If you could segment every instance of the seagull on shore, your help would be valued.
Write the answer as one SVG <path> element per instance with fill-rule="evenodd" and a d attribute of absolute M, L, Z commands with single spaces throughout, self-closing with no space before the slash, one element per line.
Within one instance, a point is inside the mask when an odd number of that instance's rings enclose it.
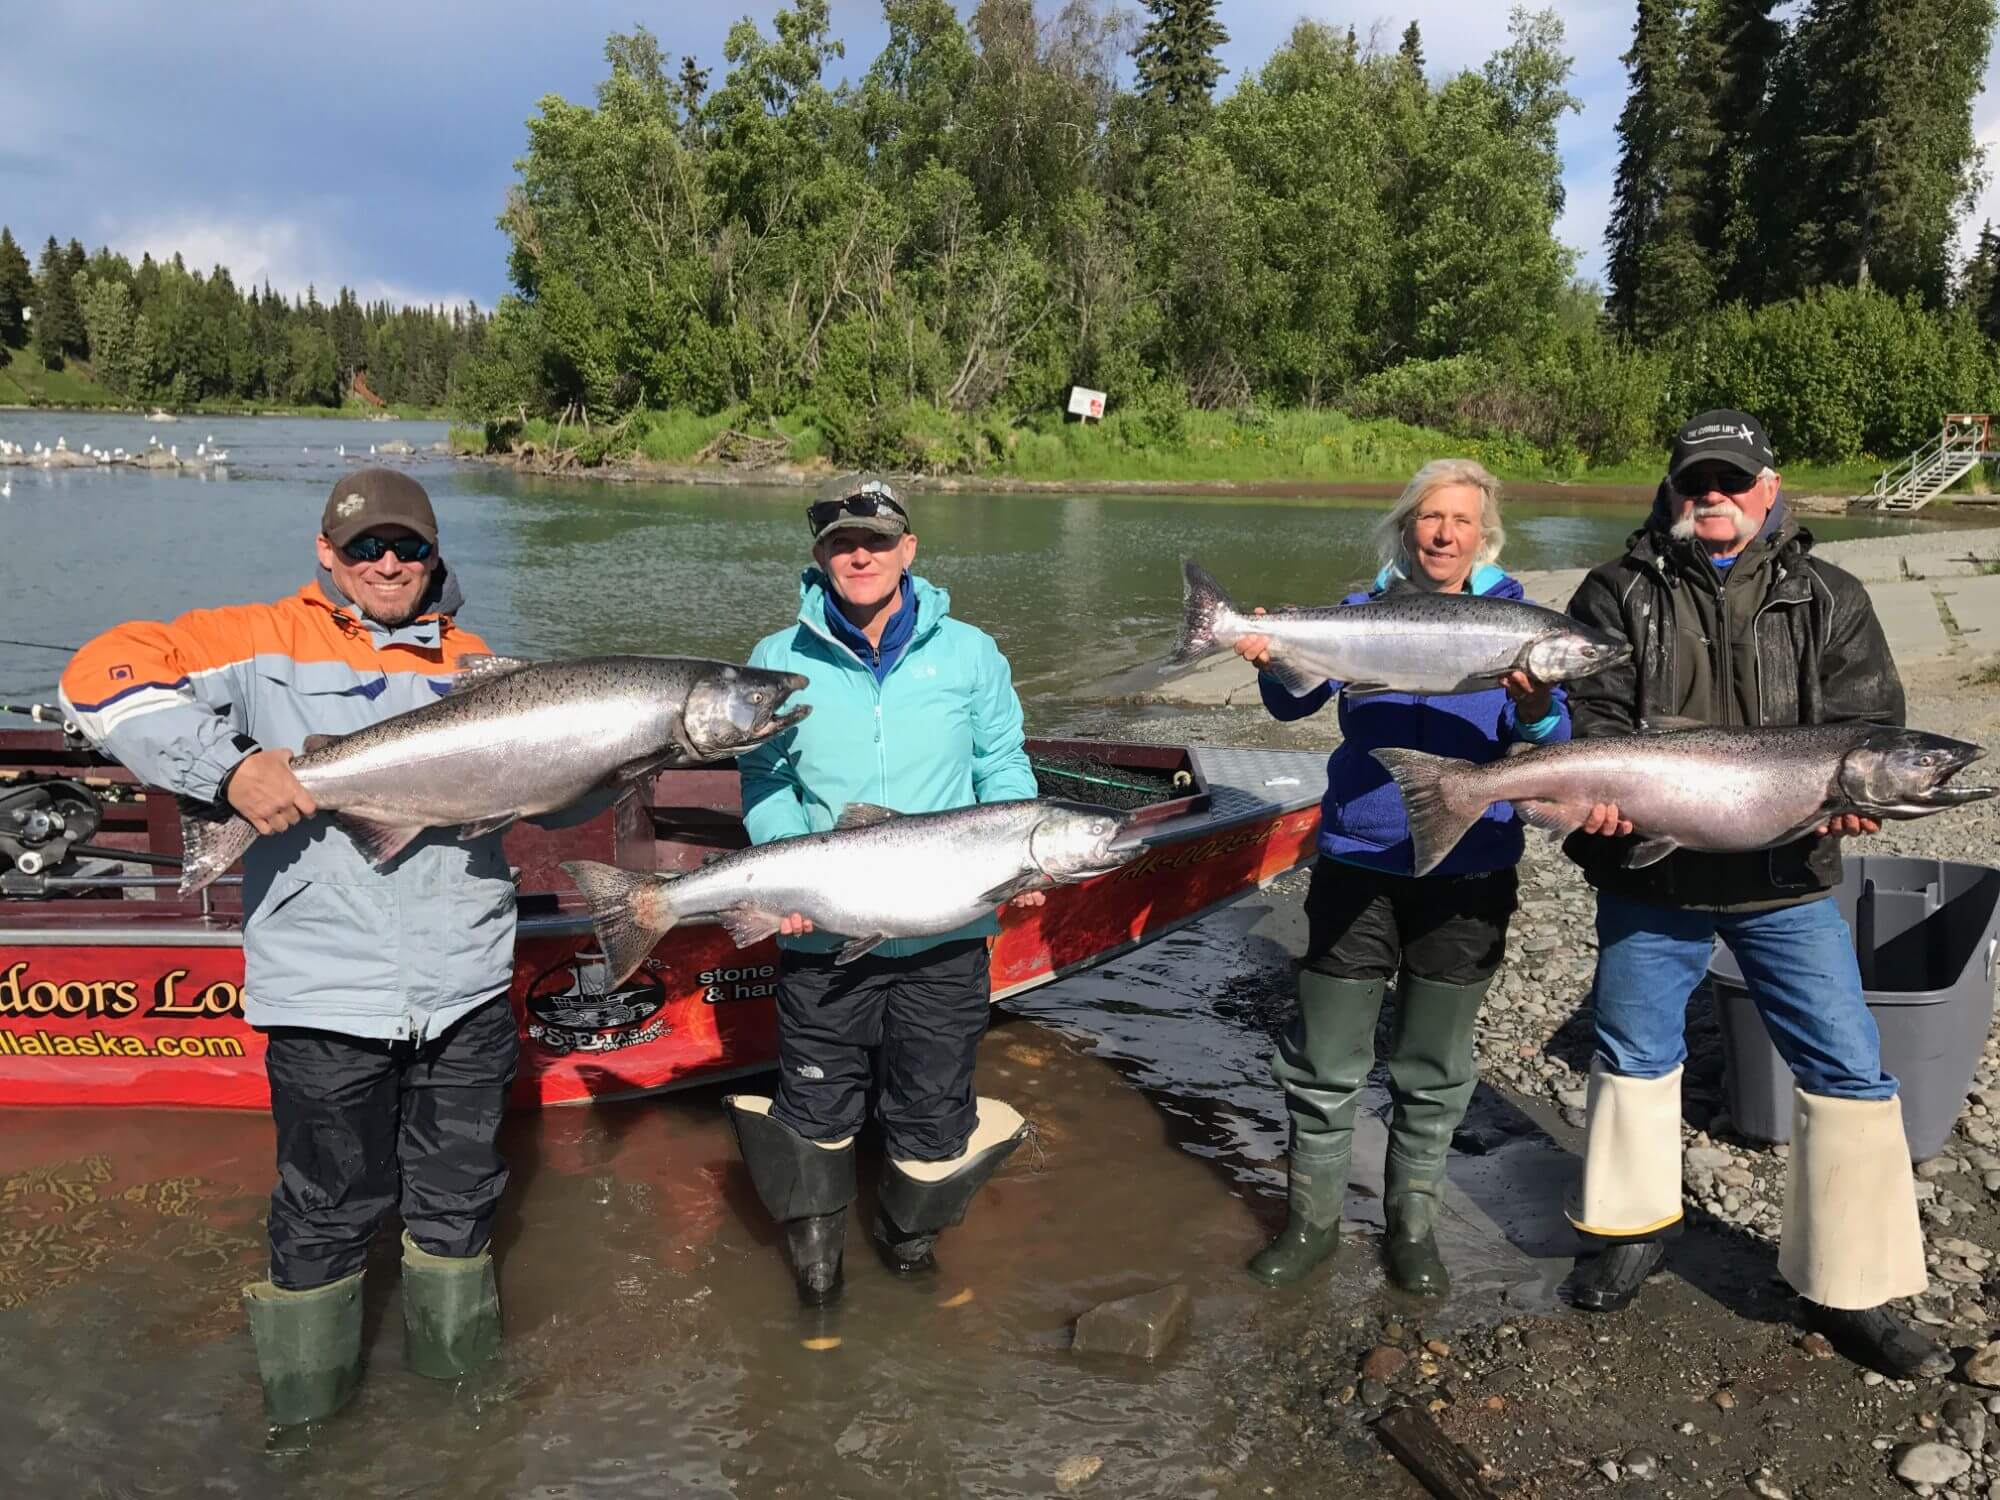
<path fill-rule="evenodd" d="M 369 447 L 369 456 L 375 456 L 377 451 L 375 445 L 371 444 Z"/>
<path fill-rule="evenodd" d="M 3 482 L 0 482 L 0 499 L 6 499 L 11 497 L 12 491 L 12 483 L 11 478 Z"/>
<path fill-rule="evenodd" d="M 170 457 L 177 458 L 177 445 L 174 445 L 169 448 Z"/>
<path fill-rule="evenodd" d="M 59 435 L 56 451 L 66 451 L 66 439 Z"/>

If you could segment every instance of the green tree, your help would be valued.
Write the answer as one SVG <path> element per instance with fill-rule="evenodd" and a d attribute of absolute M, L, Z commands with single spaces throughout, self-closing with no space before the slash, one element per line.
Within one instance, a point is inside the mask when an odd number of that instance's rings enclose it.
<path fill-rule="evenodd" d="M 1402 35 L 1398 51 L 1399 58 L 1408 69 L 1421 78 L 1425 69 L 1425 62 L 1420 25 L 1416 20 L 1411 20 Z"/>
<path fill-rule="evenodd" d="M 331 336 L 314 322 L 304 321 L 294 325 L 289 332 L 285 398 L 292 403 L 304 405 L 337 406 L 341 398 L 337 355 Z"/>
<path fill-rule="evenodd" d="M 135 311 L 128 286 L 115 278 L 93 279 L 87 275 L 78 282 L 79 301 L 92 355 L 94 373 L 99 381 L 114 394 L 129 398 L 147 396 L 151 361 L 150 332 L 145 318 Z"/>
<path fill-rule="evenodd" d="M 84 341 L 82 322 L 68 273 L 68 258 L 54 236 L 50 236 L 45 245 L 37 269 L 31 336 L 32 346 L 46 368 L 61 369 L 70 351 Z"/>
<path fill-rule="evenodd" d="M 1140 0 L 1149 17 L 1132 52 L 1136 66 L 1135 88 L 1139 95 L 1181 115 L 1207 110 L 1220 77 L 1227 71 L 1219 60 L 1219 50 L 1230 38 L 1217 17 L 1217 0 Z"/>
<path fill-rule="evenodd" d="M 1784 296 L 1818 285 L 1874 285 L 1896 293 L 1912 291 L 1929 307 L 1942 306 L 1949 288 L 1950 252 L 1958 215 L 1970 205 L 1982 157 L 1972 129 L 1971 103 L 1981 86 L 1995 14 L 1994 0 L 1809 0 L 1775 71 L 1767 151 L 1759 173 L 1770 211 L 1760 250 L 1775 274 L 1765 291 Z"/>
<path fill-rule="evenodd" d="M 35 296 L 34 278 L 29 261 L 6 227 L 0 227 L 0 348 L 21 347 L 27 338 L 27 311 L 33 304 Z"/>

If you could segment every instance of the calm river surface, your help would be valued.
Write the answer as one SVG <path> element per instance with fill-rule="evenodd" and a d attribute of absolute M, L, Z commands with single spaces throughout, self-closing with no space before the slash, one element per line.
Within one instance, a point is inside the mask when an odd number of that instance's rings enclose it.
<path fill-rule="evenodd" d="M 985 1039 L 980 1080 L 1039 1124 L 1042 1160 L 1010 1166 L 941 1245 L 942 1277 L 920 1288 L 894 1282 L 872 1259 L 859 1209 L 849 1227 L 849 1297 L 832 1316 L 810 1319 L 795 1307 L 779 1241 L 743 1178 L 715 1091 L 513 1119 L 506 1139 L 516 1175 L 497 1243 L 510 1340 L 496 1365 L 456 1390 L 402 1372 L 393 1244 L 385 1235 L 370 1274 L 369 1373 L 356 1406 L 320 1429 L 267 1447 L 236 1289 L 261 1275 L 272 1134 L 262 1117 L 219 1112 L 10 1112 L 0 1126 L 0 1495 L 998 1496 L 1051 1494 L 1065 1459 L 1103 1460 L 1084 1492 L 1102 1497 L 1406 1492 L 1365 1448 L 1344 1473 L 1273 1473 L 1234 1399 L 1260 1352 L 1261 1297 L 1238 1268 L 1278 1220 L 1282 1115 L 1266 1059 L 1301 936 L 1296 880 L 1126 959 L 1020 999 Z M 1092 729 L 1147 738 L 1266 739 L 1272 728 L 1239 715 L 1167 716 L 1093 703 L 1080 686 L 1164 652 L 1179 608 L 1178 558 L 1196 556 L 1248 601 L 1327 601 L 1372 571 L 1366 534 L 1382 503 L 1079 496 L 917 496 L 920 571 L 952 590 L 956 612 L 992 631 L 1012 659 L 1033 731 Z M 199 418 L 155 427 L 138 419 L 3 412 L 0 438 L 76 447 L 219 444 L 230 468 L 207 477 L 0 468 L 0 638 L 70 646 L 116 621 L 286 593 L 310 577 L 310 542 L 329 484 L 372 444 L 439 442 L 444 428 L 425 424 Z M 535 655 L 628 649 L 736 656 L 791 617 L 806 542 L 801 493 L 547 482 L 422 455 L 407 462 L 430 489 L 469 599 L 463 618 L 501 650 Z M 1067 1354 L 1068 1323 L 1092 1303 L 1172 1281 L 1195 1292 L 1194 1337 L 1156 1370 L 1088 1366 Z M 1635 510 L 1539 503 L 1511 507 L 1506 562 L 1520 569 L 1576 565 L 1612 554 L 1635 521 Z M 1297 1290 L 1344 1316 L 1385 1295 L 1368 1254 L 1348 1251 L 1339 1272 Z M 0 644 L 0 702 L 49 697 L 61 655 Z M 1820 535 L 1860 534 L 1882 525 L 1814 519 Z"/>

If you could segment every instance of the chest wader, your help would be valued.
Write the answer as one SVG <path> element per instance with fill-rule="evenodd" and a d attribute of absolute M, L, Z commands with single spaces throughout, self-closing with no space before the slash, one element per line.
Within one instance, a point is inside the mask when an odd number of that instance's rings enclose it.
<path fill-rule="evenodd" d="M 731 1095 L 724 1100 L 755 1189 L 768 1212 L 784 1226 L 799 1302 L 808 1307 L 825 1307 L 837 1301 L 842 1292 L 846 1212 L 857 1191 L 853 1137 L 823 1143 L 806 1138 L 769 1114 L 772 1101 L 764 1096 Z"/>
<path fill-rule="evenodd" d="M 1296 1282 L 1334 1252 L 1338 1243 L 1340 1217 L 1350 1168 L 1355 1110 L 1373 1062 L 1373 1038 L 1386 986 L 1384 981 L 1339 978 L 1305 967 L 1298 974 L 1298 1016 L 1281 1036 L 1272 1069 L 1286 1093 L 1291 1126 L 1288 1171 L 1288 1218 L 1284 1229 L 1248 1263 L 1251 1274 L 1273 1286 Z"/>
<path fill-rule="evenodd" d="M 1386 1260 L 1391 1281 L 1407 1292 L 1439 1296 L 1449 1291 L 1449 1278 L 1435 1241 L 1452 1136 L 1465 1114 L 1477 1082 L 1474 1047 L 1477 1016 L 1492 980 L 1454 986 L 1412 975 L 1406 970 L 1399 976 L 1397 1012 L 1387 1064 L 1393 1103 L 1385 1178 Z"/>
<path fill-rule="evenodd" d="M 875 1233 L 887 1265 L 898 1274 L 909 1275 L 935 1270 L 934 1243 L 941 1229 L 961 1223 L 974 1195 L 1028 1136 L 1028 1125 L 1010 1104 L 981 1096 L 976 1100 L 977 1123 L 963 1150 L 955 1157 L 937 1163 L 889 1158 L 880 1185 Z"/>
<path fill-rule="evenodd" d="M 267 1280 L 243 1288 L 243 1298 L 256 1352 L 267 1423 L 276 1428 L 322 1419 L 341 1409 L 353 1395 L 360 1381 L 362 1348 L 362 1273 L 356 1273 L 326 1285 L 303 1290 L 284 1289 Z"/>

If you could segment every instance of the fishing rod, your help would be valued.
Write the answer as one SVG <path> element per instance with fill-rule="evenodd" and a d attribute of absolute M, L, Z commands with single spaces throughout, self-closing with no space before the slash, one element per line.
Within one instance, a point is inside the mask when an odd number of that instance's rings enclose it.
<path fill-rule="evenodd" d="M 0 645 L 12 646 L 33 649 L 39 649 L 73 655 L 80 648 L 43 642 L 0 638 Z"/>
<path fill-rule="evenodd" d="M 1031 761 L 1031 767 L 1037 774 L 1048 775 L 1151 794 L 1160 790 L 1156 787 L 1085 774 L 1081 772 L 1064 770 L 1041 763 Z"/>

